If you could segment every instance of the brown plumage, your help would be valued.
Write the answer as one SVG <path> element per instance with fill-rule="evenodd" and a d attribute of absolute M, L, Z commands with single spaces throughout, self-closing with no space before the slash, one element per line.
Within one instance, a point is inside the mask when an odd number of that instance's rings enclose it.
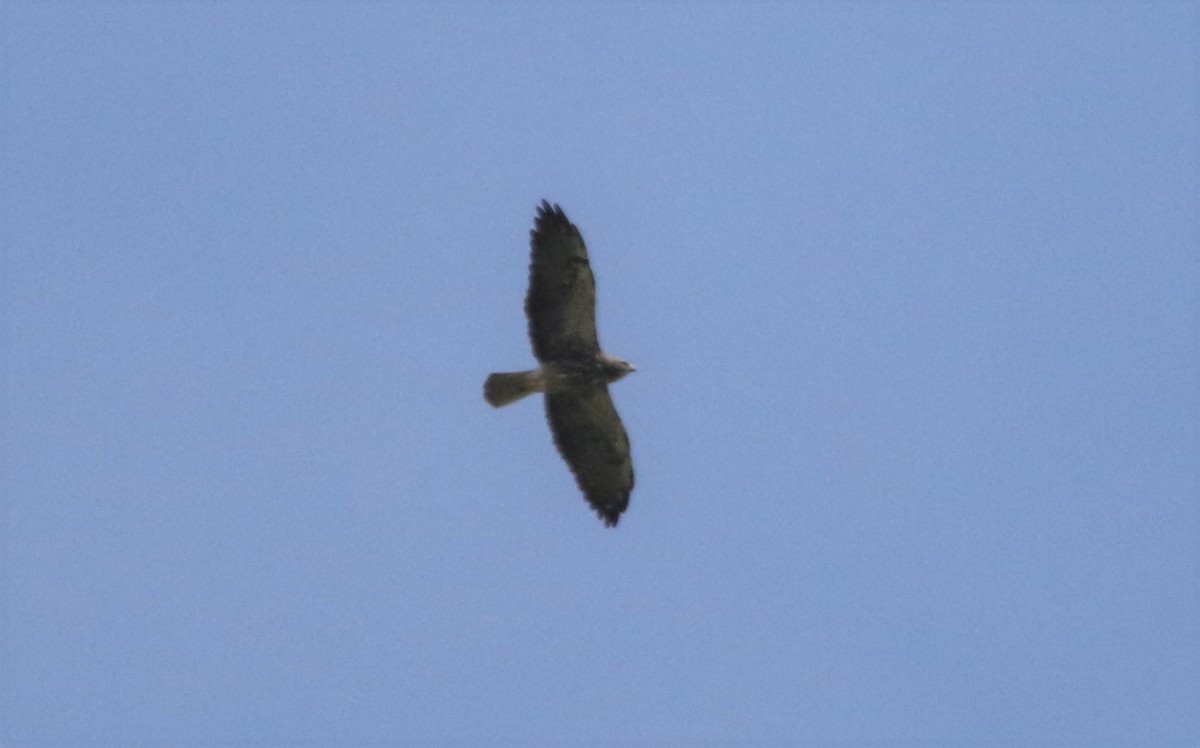
<path fill-rule="evenodd" d="M 595 319 L 595 285 L 586 247 L 578 229 L 568 220 L 561 208 L 544 201 L 539 205 L 531 238 L 530 284 L 525 303 L 533 352 L 541 366 L 533 371 L 491 374 L 484 384 L 485 400 L 497 408 L 536 392 L 545 393 L 546 416 L 559 452 L 570 468 L 582 493 L 607 526 L 615 526 L 627 507 L 634 478 L 628 438 L 606 386 L 635 370 L 630 363 L 603 354 L 598 343 Z"/>

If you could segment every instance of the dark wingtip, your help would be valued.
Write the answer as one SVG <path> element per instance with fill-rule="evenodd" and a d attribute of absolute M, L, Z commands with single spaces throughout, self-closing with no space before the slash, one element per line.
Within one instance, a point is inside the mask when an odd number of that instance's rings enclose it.
<path fill-rule="evenodd" d="M 536 221 L 539 223 L 551 218 L 560 219 L 565 222 L 568 220 L 560 205 L 556 203 L 552 203 L 544 198 L 537 207 Z"/>
<path fill-rule="evenodd" d="M 593 509 L 603 521 L 606 527 L 616 527 L 622 514 L 627 507 L 628 500 L 627 497 L 624 503 L 614 506 L 603 506 L 593 505 Z"/>
<path fill-rule="evenodd" d="M 577 232 L 559 205 L 543 199 L 537 208 L 533 228 L 530 232 L 531 242 L 537 243 L 539 235 L 544 235 Z"/>

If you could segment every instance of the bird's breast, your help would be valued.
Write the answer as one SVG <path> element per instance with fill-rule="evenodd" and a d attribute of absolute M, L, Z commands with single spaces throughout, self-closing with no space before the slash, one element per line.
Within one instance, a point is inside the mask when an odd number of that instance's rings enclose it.
<path fill-rule="evenodd" d="M 608 379 L 607 372 L 601 361 L 594 358 L 555 361 L 543 364 L 543 370 L 545 374 L 547 386 L 547 392 L 562 392 L 602 385 L 607 383 Z"/>

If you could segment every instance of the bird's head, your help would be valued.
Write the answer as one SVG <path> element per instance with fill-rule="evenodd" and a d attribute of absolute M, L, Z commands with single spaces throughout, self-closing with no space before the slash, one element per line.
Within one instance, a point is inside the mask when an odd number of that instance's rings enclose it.
<path fill-rule="evenodd" d="M 604 368 L 606 376 L 609 382 L 613 382 L 618 380 L 637 369 L 630 363 L 623 360 L 612 358 L 606 358 Z"/>

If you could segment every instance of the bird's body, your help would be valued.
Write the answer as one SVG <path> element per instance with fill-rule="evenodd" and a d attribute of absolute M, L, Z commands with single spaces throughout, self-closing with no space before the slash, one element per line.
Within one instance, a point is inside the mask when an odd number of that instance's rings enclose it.
<path fill-rule="evenodd" d="M 590 387 L 602 386 L 614 381 L 634 370 L 629 363 L 598 354 L 593 357 L 575 360 L 546 361 L 537 369 L 521 372 L 491 374 L 485 382 L 485 399 L 496 408 L 535 393 L 557 394 Z"/>
<path fill-rule="evenodd" d="M 540 204 L 531 237 L 530 285 L 525 305 L 533 351 L 541 366 L 533 371 L 490 374 L 484 385 L 485 400 L 497 408 L 534 393 L 544 393 L 547 418 L 559 452 L 570 467 L 587 500 L 608 526 L 615 526 L 627 506 L 634 479 L 628 438 L 606 386 L 635 370 L 632 364 L 603 354 L 598 343 L 595 320 L 595 283 L 583 238 L 558 205 Z"/>

